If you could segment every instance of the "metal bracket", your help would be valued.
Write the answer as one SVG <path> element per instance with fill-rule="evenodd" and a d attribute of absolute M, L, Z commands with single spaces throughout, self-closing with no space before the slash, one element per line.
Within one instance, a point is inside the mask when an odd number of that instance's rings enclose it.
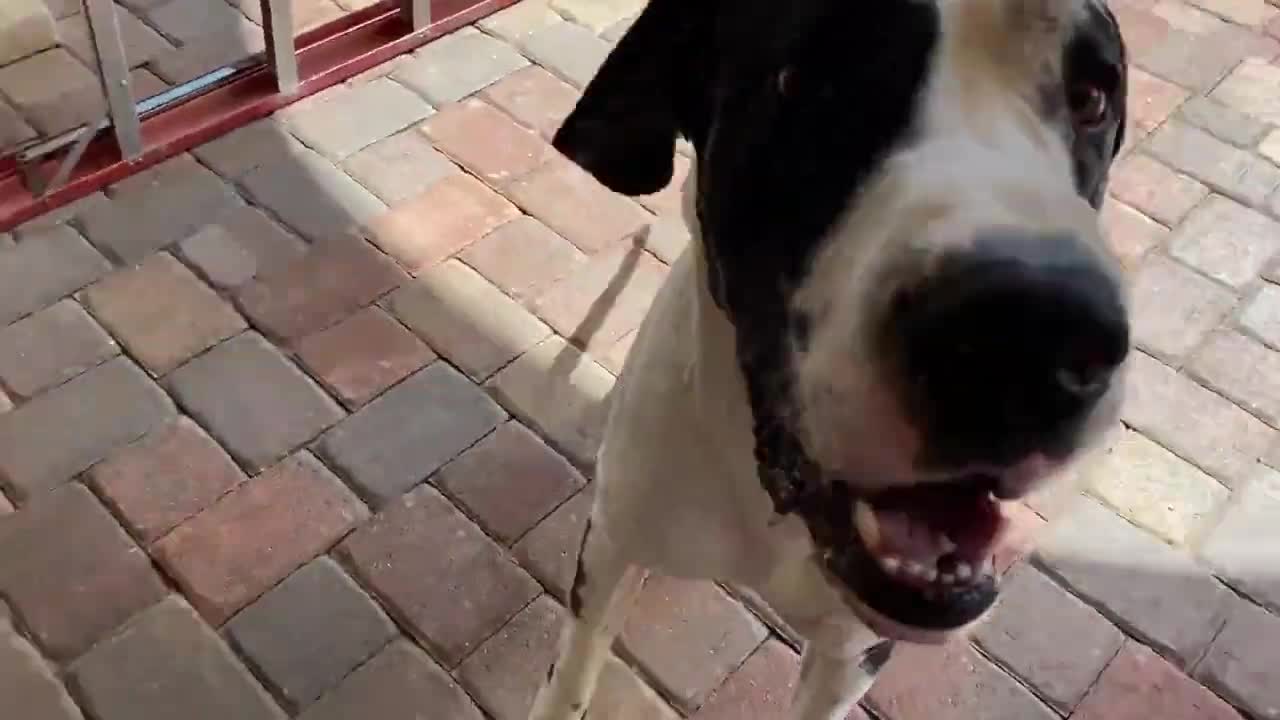
<path fill-rule="evenodd" d="M 121 153 L 123 158 L 128 161 L 136 160 L 142 153 L 141 125 L 130 87 L 128 64 L 113 0 L 81 0 L 93 44 L 104 94 Z"/>
<path fill-rule="evenodd" d="M 430 0 L 401 0 L 402 12 L 415 32 L 427 28 L 431 23 L 431 15 Z"/>
<path fill-rule="evenodd" d="M 41 166 L 40 158 L 28 159 L 24 162 L 22 156 L 19 157 L 18 169 L 28 190 L 35 196 L 42 196 L 64 185 L 91 141 L 108 124 L 103 120 L 82 127 L 74 131 L 77 135 L 52 177 L 46 180 L 38 171 Z"/>
<path fill-rule="evenodd" d="M 275 76 L 278 90 L 281 94 L 290 95 L 295 93 L 299 86 L 299 77 L 294 34 L 294 20 L 292 3 L 288 0 L 260 0 L 263 22 L 263 29 L 266 42 L 266 58 Z"/>

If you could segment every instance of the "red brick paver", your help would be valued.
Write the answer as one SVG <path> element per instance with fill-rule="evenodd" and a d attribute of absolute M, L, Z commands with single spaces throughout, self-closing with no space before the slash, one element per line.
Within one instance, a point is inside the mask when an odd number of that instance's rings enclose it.
<path fill-rule="evenodd" d="M 549 148 L 554 132 L 644 0 L 525 0 L 481 22 L 0 236 L 0 693 L 30 720 L 228 718 L 523 720 L 553 656 L 594 492 L 592 466 L 612 386 L 654 293 L 691 239 L 677 211 L 691 152 L 682 144 L 668 189 L 636 200 L 613 194 Z M 1017 514 L 1002 604 L 973 638 L 942 648 L 901 647 L 854 720 L 1181 720 L 1280 719 L 1280 584 L 1280 283 L 1280 6 L 1260 0 L 1111 0 L 1131 48 L 1128 144 L 1112 175 L 1101 226 L 1133 282 L 1135 355 L 1120 428 L 1097 459 L 1071 472 L 1091 499 L 1038 499 Z M 654 576 L 607 663 L 588 717 L 616 720 L 783 720 L 801 660 L 762 608 L 714 584 Z M 258 0 L 122 0 L 120 20 L 143 94 L 261 48 Z M 76 1 L 49 0 L 65 31 L 62 45 L 0 68 L 0 139 L 51 132 L 102 106 L 96 81 L 77 57 L 87 47 Z M 295 0 L 299 28 L 370 4 L 365 0 Z"/>
<path fill-rule="evenodd" d="M 377 307 L 371 307 L 360 311 L 336 325 L 301 339 L 296 346 L 301 361 L 309 369 L 348 406 L 355 407 L 362 405 L 392 385 L 435 359 L 435 354 L 406 328 Z"/>
<path fill-rule="evenodd" d="M 157 558 L 177 579 L 201 613 L 213 624 L 219 624 L 308 560 L 332 546 L 337 540 L 369 515 L 365 507 L 321 464 L 305 452 L 289 458 L 241 486 L 208 509 L 179 526 L 153 546 Z"/>
<path fill-rule="evenodd" d="M 1078 720 L 1136 720 L 1159 717 L 1174 720 L 1239 720 L 1239 715 L 1225 702 L 1146 648 L 1134 643 L 1128 643 L 1099 679 L 1098 683 L 1072 716 Z"/>

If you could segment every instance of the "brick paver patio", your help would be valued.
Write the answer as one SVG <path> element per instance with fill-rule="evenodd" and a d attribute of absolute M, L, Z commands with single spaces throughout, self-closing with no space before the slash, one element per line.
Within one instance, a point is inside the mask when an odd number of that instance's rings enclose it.
<path fill-rule="evenodd" d="M 609 193 L 554 153 L 546 141 L 641 0 L 526 0 L 508 11 L 0 237 L 0 699 L 14 720 L 233 718 L 522 720 L 550 660 L 592 488 L 590 461 L 611 383 L 647 305 L 684 243 L 671 190 L 636 202 Z M 883 720 L 1205 720 L 1280 719 L 1280 283 L 1280 9 L 1258 0 L 1113 0 L 1132 51 L 1132 141 L 1117 167 L 1104 220 L 1135 281 L 1136 344 L 1131 393 L 1109 450 L 1081 470 L 1091 497 L 1037 498 L 1021 523 L 1031 533 L 1050 515 L 1061 523 L 1009 577 L 1000 611 L 972 640 L 942 649 L 903 648 L 860 711 Z M 799 668 L 795 645 L 728 588 L 659 578 L 650 582 L 606 672 L 591 718 L 779 719 Z M 187 1 L 124 3 L 152 25 L 181 38 Z"/>

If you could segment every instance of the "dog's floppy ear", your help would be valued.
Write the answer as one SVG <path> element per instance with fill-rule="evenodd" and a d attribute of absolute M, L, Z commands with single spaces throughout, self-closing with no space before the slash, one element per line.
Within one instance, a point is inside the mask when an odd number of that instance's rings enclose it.
<path fill-rule="evenodd" d="M 552 140 L 555 148 L 615 192 L 633 196 L 658 192 L 672 179 L 674 147 L 678 134 L 694 135 L 705 122 L 707 60 L 698 43 L 706 41 L 717 0 L 652 0 L 612 51 Z"/>

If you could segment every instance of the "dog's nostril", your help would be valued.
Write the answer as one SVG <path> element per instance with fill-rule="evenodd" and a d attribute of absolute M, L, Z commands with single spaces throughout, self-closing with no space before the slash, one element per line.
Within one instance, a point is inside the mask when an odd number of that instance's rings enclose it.
<path fill-rule="evenodd" d="M 1101 365 L 1093 365 L 1083 368 L 1059 367 L 1054 374 L 1055 380 L 1066 392 L 1077 397 L 1086 398 L 1097 395 L 1106 388 L 1111 373 L 1108 367 Z"/>

